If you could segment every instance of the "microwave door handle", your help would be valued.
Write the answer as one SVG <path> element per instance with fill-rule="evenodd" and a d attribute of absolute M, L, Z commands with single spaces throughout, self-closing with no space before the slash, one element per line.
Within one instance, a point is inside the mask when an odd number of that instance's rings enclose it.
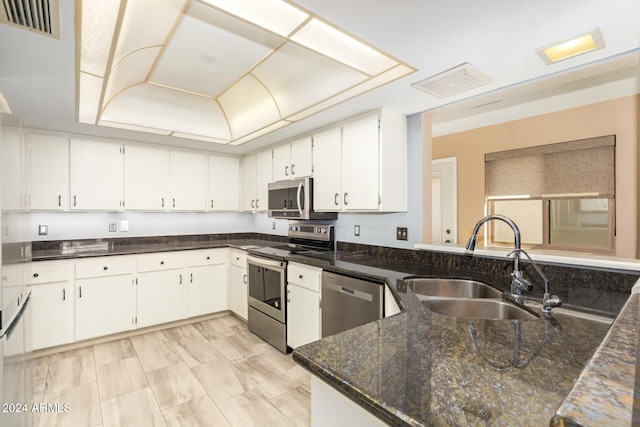
<path fill-rule="evenodd" d="M 303 184 L 301 181 L 298 186 L 297 193 L 297 203 L 298 211 L 301 217 L 303 214 L 302 207 L 301 194 L 303 186 Z"/>

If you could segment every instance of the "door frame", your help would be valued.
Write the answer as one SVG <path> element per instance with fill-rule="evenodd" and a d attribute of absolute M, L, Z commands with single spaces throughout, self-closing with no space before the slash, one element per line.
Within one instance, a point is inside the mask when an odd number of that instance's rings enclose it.
<path fill-rule="evenodd" d="M 444 206 L 446 199 L 443 195 L 448 190 L 450 194 L 450 199 L 448 204 L 451 211 L 451 244 L 457 244 L 457 161 L 457 157 L 449 157 L 445 158 L 432 160 L 432 179 L 436 173 L 441 177 L 441 193 L 440 202 L 441 207 Z M 433 243 L 443 243 L 441 236 L 438 236 L 438 242 L 435 241 L 436 236 L 432 236 Z"/>

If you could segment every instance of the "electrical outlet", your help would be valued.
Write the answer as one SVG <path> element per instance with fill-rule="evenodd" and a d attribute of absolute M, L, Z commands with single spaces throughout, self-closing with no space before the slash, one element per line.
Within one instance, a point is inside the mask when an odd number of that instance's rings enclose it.
<path fill-rule="evenodd" d="M 359 225 L 355 225 L 354 228 L 354 235 L 356 236 L 360 236 L 360 227 Z"/>
<path fill-rule="evenodd" d="M 408 240 L 408 228 L 406 227 L 397 227 L 397 240 L 404 240 L 404 241 Z"/>
<path fill-rule="evenodd" d="M 110 221 L 109 224 L 109 232 L 116 232 L 117 230 L 117 223 L 114 221 Z"/>
<path fill-rule="evenodd" d="M 123 232 L 128 232 L 129 230 L 129 221 L 127 220 L 121 220 L 120 223 L 120 230 Z"/>
<path fill-rule="evenodd" d="M 44 224 L 40 224 L 39 226 L 38 224 L 38 235 L 48 235 L 48 225 Z"/>

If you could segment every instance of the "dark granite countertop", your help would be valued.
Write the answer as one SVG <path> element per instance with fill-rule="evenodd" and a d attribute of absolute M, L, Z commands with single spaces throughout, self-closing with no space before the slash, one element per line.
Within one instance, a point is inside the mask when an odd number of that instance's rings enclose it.
<path fill-rule="evenodd" d="M 33 261 L 41 261 L 106 256 L 127 255 L 160 252 L 218 248 L 227 247 L 243 249 L 268 246 L 276 242 L 286 241 L 286 237 L 280 236 L 271 236 L 255 235 L 255 233 L 240 233 L 236 234 L 206 235 L 166 236 L 144 238 L 94 239 L 67 241 L 32 242 L 31 257 Z"/>
<path fill-rule="evenodd" d="M 577 317 L 558 310 L 549 319 L 540 314 L 539 320 L 470 320 L 436 314 L 427 309 L 404 283 L 402 277 L 417 275 L 455 277 L 457 272 L 367 255 L 339 253 L 308 258 L 293 256 L 289 260 L 317 266 L 335 272 L 367 277 L 388 283 L 402 308 L 401 313 L 298 348 L 293 353 L 294 360 L 390 425 L 460 425 L 547 426 L 553 418 L 560 426 L 570 420 L 578 425 L 591 425 L 588 416 L 582 421 L 576 408 L 602 398 L 573 383 L 582 375 L 594 369 L 592 357 L 603 341 L 610 327 L 610 323 Z M 616 369 L 615 359 L 608 355 L 609 373 Z"/>

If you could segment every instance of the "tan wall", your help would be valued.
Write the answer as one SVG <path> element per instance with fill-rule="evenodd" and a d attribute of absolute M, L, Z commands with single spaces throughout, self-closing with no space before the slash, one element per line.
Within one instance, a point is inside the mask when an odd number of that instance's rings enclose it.
<path fill-rule="evenodd" d="M 638 148 L 640 137 L 640 96 L 636 95 L 505 123 L 439 137 L 432 138 L 432 159 L 457 157 L 458 178 L 458 243 L 466 243 L 477 220 L 484 216 L 484 153 L 614 134 L 616 135 L 616 223 L 617 229 L 616 256 L 636 259 L 639 252 L 638 231 L 640 204 L 638 193 L 640 182 L 638 171 L 640 156 Z M 423 221 L 423 230 L 432 227 L 429 222 Z"/>

